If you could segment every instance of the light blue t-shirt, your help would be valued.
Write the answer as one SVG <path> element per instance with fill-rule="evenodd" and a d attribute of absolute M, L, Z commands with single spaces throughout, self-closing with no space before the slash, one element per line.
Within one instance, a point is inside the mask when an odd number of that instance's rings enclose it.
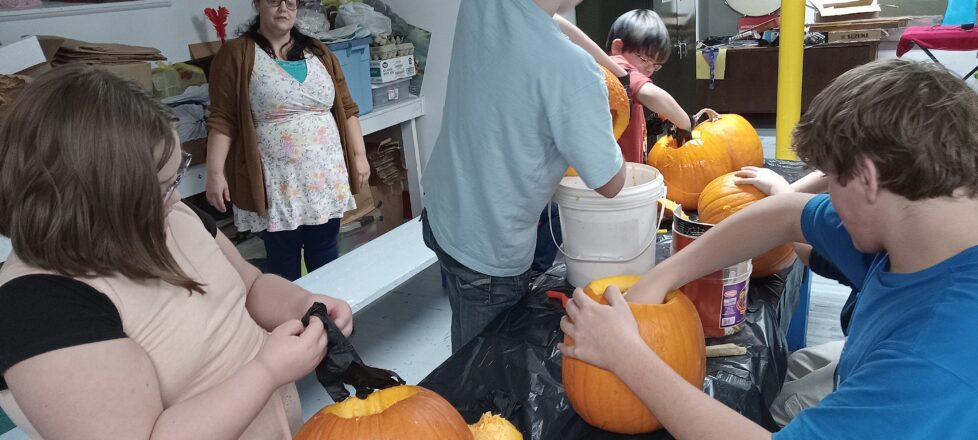
<path fill-rule="evenodd" d="M 596 189 L 611 181 L 624 162 L 612 132 L 607 90 L 601 73 L 593 58 L 563 35 L 551 17 L 531 0 L 462 0 L 458 16 L 442 128 L 423 176 L 424 202 L 435 239 L 445 252 L 470 269 L 493 276 L 516 276 L 531 267 L 538 219 L 569 165 L 574 166 L 588 186 Z"/>
<path fill-rule="evenodd" d="M 887 254 L 866 255 L 857 250 L 828 197 L 824 195 L 815 198 L 805 207 L 801 222 L 804 234 L 809 243 L 852 281 L 859 293 L 850 326 L 850 331 L 837 370 L 837 389 L 815 407 L 803 411 L 774 437 L 780 439 L 978 439 L 978 348 L 975 344 L 978 309 L 978 246 L 968 249 L 930 268 L 914 273 L 891 273 Z"/>

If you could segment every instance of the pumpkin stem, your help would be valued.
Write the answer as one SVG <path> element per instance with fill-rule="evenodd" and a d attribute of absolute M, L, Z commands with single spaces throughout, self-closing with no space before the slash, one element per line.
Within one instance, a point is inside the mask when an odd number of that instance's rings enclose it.
<path fill-rule="evenodd" d="M 694 120 L 696 124 L 699 124 L 700 120 L 704 114 L 707 115 L 709 121 L 714 122 L 720 119 L 721 117 L 719 113 L 712 109 L 704 108 L 694 115 Z"/>

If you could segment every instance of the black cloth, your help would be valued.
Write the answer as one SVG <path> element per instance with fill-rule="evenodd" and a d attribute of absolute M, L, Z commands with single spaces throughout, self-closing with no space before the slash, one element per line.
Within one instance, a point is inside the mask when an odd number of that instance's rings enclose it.
<path fill-rule="evenodd" d="M 849 327 L 856 302 L 858 292 L 844 274 L 813 248 L 809 256 L 809 268 L 815 273 L 823 277 L 834 280 L 852 289 L 840 313 L 840 324 L 844 335 L 848 336 Z"/>
<path fill-rule="evenodd" d="M 62 276 L 37 274 L 19 277 L 0 286 L 0 374 L 5 373 L 8 368 L 26 359 L 63 348 L 126 337 L 123 330 L 121 316 L 113 303 L 107 296 L 88 285 L 76 280 Z M 6 382 L 0 377 L 0 390 L 8 389 Z"/>
<path fill-rule="evenodd" d="M 328 310 L 324 304 L 316 302 L 310 308 L 303 317 L 301 321 L 304 326 L 308 326 L 310 318 L 314 316 L 320 319 L 324 324 L 328 340 L 327 355 L 315 369 L 317 379 L 334 401 L 339 402 L 349 397 L 345 384 L 350 384 L 356 389 L 357 397 L 363 399 L 374 391 L 400 385 L 405 385 L 405 381 L 392 371 L 375 368 L 365 365 L 353 346 L 328 315 Z"/>
<path fill-rule="evenodd" d="M 565 266 L 561 263 L 536 279 L 530 295 L 495 320 L 481 333 L 428 375 L 419 385 L 437 392 L 456 407 L 468 422 L 475 422 L 484 411 L 501 414 L 521 431 L 527 440 L 672 439 L 666 430 L 635 436 L 613 434 L 590 426 L 573 411 L 562 384 L 561 355 L 555 345 L 564 339 L 558 323 L 564 312 L 558 301 L 545 299 L 545 291 L 553 290 L 571 294 L 574 289 L 564 281 Z M 707 339 L 707 345 L 734 343 L 748 348 L 747 355 L 707 359 L 707 374 L 703 386 L 704 392 L 755 422 L 770 430 L 778 429 L 768 409 L 780 390 L 786 373 L 788 351 L 785 337 L 792 311 L 798 306 L 803 267 L 797 260 L 792 266 L 771 277 L 751 280 L 748 295 L 747 312 L 743 330 L 735 335 Z M 669 253 L 671 241 L 667 235 L 657 243 L 657 255 L 660 259 Z"/>
<path fill-rule="evenodd" d="M 105 294 L 86 284 L 68 277 L 46 274 L 37 274 L 18 277 L 0 286 L 0 391 L 8 388 L 2 374 L 12 366 L 31 357 L 64 348 L 127 337 L 123 330 L 121 316 L 115 306 Z M 186 204 L 197 214 L 206 230 L 216 238 L 217 226 L 212 217 L 191 204 Z"/>

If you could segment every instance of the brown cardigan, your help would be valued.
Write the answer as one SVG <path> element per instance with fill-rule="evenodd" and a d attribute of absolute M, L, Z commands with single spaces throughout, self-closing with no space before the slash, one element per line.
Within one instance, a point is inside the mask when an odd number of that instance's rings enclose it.
<path fill-rule="evenodd" d="M 239 208 L 257 213 L 262 216 L 266 215 L 267 203 L 260 153 L 258 149 L 255 125 L 250 107 L 249 90 L 251 75 L 255 60 L 255 42 L 245 35 L 225 43 L 212 61 L 209 78 L 209 91 L 211 103 L 211 113 L 208 120 L 208 128 L 229 136 L 233 140 L 224 166 L 232 202 Z M 352 98 L 347 87 L 344 75 L 334 54 L 323 44 L 314 40 L 313 44 L 325 53 L 319 58 L 333 79 L 336 91 L 332 111 L 339 133 L 349 177 L 351 192 L 356 195 L 360 190 L 358 181 L 355 177 L 354 157 L 348 146 L 346 122 L 348 118 L 359 114 L 359 108 Z"/>

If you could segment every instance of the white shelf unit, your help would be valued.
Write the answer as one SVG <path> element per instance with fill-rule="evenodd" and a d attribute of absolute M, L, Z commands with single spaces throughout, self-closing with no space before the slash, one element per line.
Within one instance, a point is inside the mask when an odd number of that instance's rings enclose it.
<path fill-rule="evenodd" d="M 159 8 L 171 6 L 172 0 L 139 0 L 119 1 L 103 3 L 77 3 L 43 0 L 41 7 L 17 9 L 6 9 L 0 10 L 0 22 L 76 15 L 133 10 L 140 9 Z"/>

